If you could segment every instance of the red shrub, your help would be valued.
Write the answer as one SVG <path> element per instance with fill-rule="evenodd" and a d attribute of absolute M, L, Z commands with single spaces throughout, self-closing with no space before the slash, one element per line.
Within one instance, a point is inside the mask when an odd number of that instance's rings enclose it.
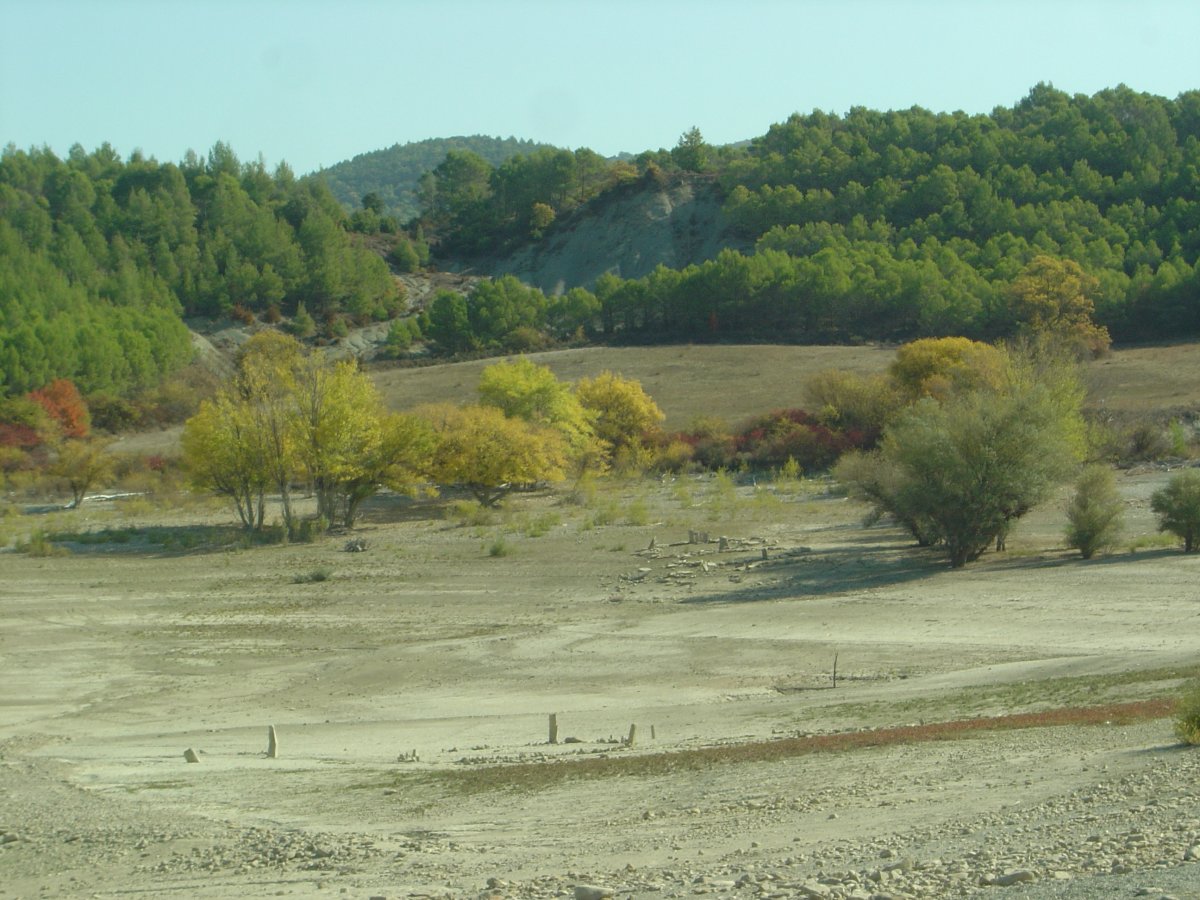
<path fill-rule="evenodd" d="M 73 382 L 60 378 L 43 387 L 30 392 L 29 398 L 42 406 L 60 428 L 64 437 L 71 438 L 83 438 L 88 435 L 90 428 L 90 415 L 86 404 Z"/>

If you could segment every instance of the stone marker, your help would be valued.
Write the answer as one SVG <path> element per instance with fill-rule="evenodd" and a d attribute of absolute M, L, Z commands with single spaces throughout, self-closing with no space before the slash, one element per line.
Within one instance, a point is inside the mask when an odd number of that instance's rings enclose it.
<path fill-rule="evenodd" d="M 279 746 L 275 727 L 272 725 L 268 725 L 268 747 L 266 752 L 267 758 L 273 759 L 278 757 L 278 752 Z"/>
<path fill-rule="evenodd" d="M 192 748 L 189 748 L 184 751 L 184 758 L 187 763 L 199 763 L 200 761 L 198 755 Z"/>

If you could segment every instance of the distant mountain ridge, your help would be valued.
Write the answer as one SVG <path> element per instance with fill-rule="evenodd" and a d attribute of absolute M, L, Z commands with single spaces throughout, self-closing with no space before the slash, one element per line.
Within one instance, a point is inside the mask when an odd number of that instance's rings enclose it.
<path fill-rule="evenodd" d="M 449 150 L 465 150 L 474 152 L 495 167 L 516 154 L 528 154 L 553 145 L 512 137 L 504 138 L 473 135 L 428 139 L 359 154 L 351 159 L 317 171 L 313 175 L 324 180 L 337 200 L 352 211 L 361 207 L 362 196 L 371 193 L 379 194 L 385 214 L 394 216 L 403 224 L 419 213 L 417 190 L 421 176 L 439 166 Z"/>

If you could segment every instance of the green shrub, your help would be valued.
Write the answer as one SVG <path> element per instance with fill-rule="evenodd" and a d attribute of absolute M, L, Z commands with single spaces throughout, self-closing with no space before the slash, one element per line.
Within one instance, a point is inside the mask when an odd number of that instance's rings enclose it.
<path fill-rule="evenodd" d="M 292 578 L 292 583 L 299 584 L 325 582 L 332 576 L 332 569 L 325 567 L 321 567 L 305 573 L 299 573 Z"/>
<path fill-rule="evenodd" d="M 1096 465 L 1086 468 L 1077 480 L 1075 493 L 1068 507 L 1066 537 L 1069 546 L 1079 551 L 1083 559 L 1090 559 L 1099 551 L 1113 545 L 1121 531 L 1123 502 L 1117 491 L 1113 474 L 1109 467 Z"/>
<path fill-rule="evenodd" d="M 446 509 L 445 516 L 461 526 L 482 527 L 494 524 L 495 518 L 494 510 L 484 506 L 476 500 L 460 500 L 452 502 Z"/>
<path fill-rule="evenodd" d="M 1171 436 L 1161 425 L 1152 421 L 1141 421 L 1134 424 L 1125 435 L 1125 444 L 1122 456 L 1123 461 L 1135 462 L 1160 460 L 1171 456 L 1173 452 Z"/>
<path fill-rule="evenodd" d="M 590 527 L 600 527 L 614 524 L 618 520 L 619 514 L 619 509 L 615 502 L 610 500 L 605 502 L 603 505 L 595 510 L 590 518 Z"/>
<path fill-rule="evenodd" d="M 1200 682 L 1193 682 L 1187 686 L 1177 702 L 1174 720 L 1174 730 L 1177 737 L 1185 743 L 1192 745 L 1200 745 Z"/>
<path fill-rule="evenodd" d="M 1172 533 L 1183 539 L 1185 552 L 1193 552 L 1200 549 L 1200 470 L 1187 469 L 1173 476 L 1166 486 L 1151 496 L 1151 508 L 1159 516 L 1159 530 Z"/>
<path fill-rule="evenodd" d="M 597 476 L 591 471 L 585 471 L 580 475 L 567 498 L 568 502 L 581 507 L 589 507 L 595 502 L 598 492 Z"/>
<path fill-rule="evenodd" d="M 648 524 L 650 518 L 648 506 L 644 500 L 639 499 L 631 502 L 626 508 L 625 518 L 626 524 L 633 526 L 644 526 Z"/>
<path fill-rule="evenodd" d="M 327 520 L 320 517 L 301 519 L 295 527 L 291 536 L 292 541 L 300 543 L 311 543 L 328 530 L 329 524 Z"/>
<path fill-rule="evenodd" d="M 560 524 L 561 518 L 555 513 L 551 512 L 547 512 L 525 523 L 522 529 L 526 536 L 531 537 L 541 537 L 548 533 L 551 529 Z"/>
<path fill-rule="evenodd" d="M 35 557 L 52 557 L 69 555 L 69 550 L 55 543 L 51 535 L 42 529 L 35 529 L 26 541 L 19 541 L 16 546 L 16 551 Z"/>
<path fill-rule="evenodd" d="M 1190 455 L 1189 437 L 1186 427 L 1177 419 L 1172 419 L 1168 425 L 1168 434 L 1171 447 L 1171 452 L 1173 456 L 1182 458 Z"/>
<path fill-rule="evenodd" d="M 802 474 L 802 468 L 793 456 L 788 456 L 783 465 L 779 468 L 778 475 L 780 480 L 788 482 L 794 482 L 799 480 Z"/>
<path fill-rule="evenodd" d="M 488 549 L 488 553 L 489 557 L 496 558 L 508 556 L 512 551 L 511 546 L 501 537 L 492 542 Z"/>

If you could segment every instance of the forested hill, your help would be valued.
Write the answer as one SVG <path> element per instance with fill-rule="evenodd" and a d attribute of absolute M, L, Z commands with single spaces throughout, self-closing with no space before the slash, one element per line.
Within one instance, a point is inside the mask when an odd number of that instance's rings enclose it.
<path fill-rule="evenodd" d="M 320 170 L 313 174 L 325 180 L 333 194 L 343 205 L 352 210 L 360 208 L 364 197 L 372 193 L 378 197 L 383 213 L 406 223 L 419 213 L 418 190 L 421 178 L 441 163 L 449 150 L 470 151 L 494 166 L 498 166 L 511 157 L 520 154 L 528 154 L 549 146 L 535 141 L 474 135 L 429 139 L 360 154 L 351 159 Z"/>
<path fill-rule="evenodd" d="M 1091 96 L 1070 95 L 1041 84 L 1014 106 L 985 115 L 852 109 L 845 115 L 793 115 L 747 145 L 713 147 L 693 128 L 673 147 L 614 162 L 592 151 L 534 147 L 494 163 L 470 149 L 448 148 L 422 177 L 418 216 L 403 224 L 373 191 L 348 213 L 321 177 L 297 179 L 288 168 L 241 162 L 223 143 L 177 164 L 76 147 L 62 160 L 48 150 L 6 148 L 0 156 L 0 395 L 24 394 L 57 378 L 72 379 L 87 396 L 134 393 L 176 368 L 189 356 L 185 315 L 279 322 L 299 336 L 335 339 L 355 324 L 394 317 L 407 309 L 393 271 L 474 266 L 477 274 L 516 272 L 554 297 L 509 277 L 475 286 L 467 297 L 443 292 L 392 328 L 394 353 L 421 339 L 436 352 L 515 350 L 565 341 L 769 341 L 820 343 L 952 335 L 992 339 L 1063 320 L 1101 345 L 1104 327 L 1117 342 L 1200 336 L 1200 90 L 1168 100 L 1120 86 Z"/>
<path fill-rule="evenodd" d="M 635 340 L 763 339 L 808 342 L 899 340 L 942 333 L 988 338 L 1010 335 L 1021 325 L 1012 286 L 1036 257 L 1050 257 L 1081 270 L 1086 304 L 1118 342 L 1200 335 L 1200 90 L 1169 100 L 1120 86 L 1085 97 L 1038 85 L 1016 105 L 981 116 L 913 109 L 885 113 L 856 107 L 842 117 L 818 112 L 788 117 L 746 148 L 711 148 L 694 129 L 670 152 L 647 153 L 595 175 L 560 153 L 557 171 L 544 165 L 539 190 L 514 190 L 520 172 L 510 163 L 498 169 L 460 164 L 442 173 L 440 201 L 422 212 L 436 251 L 469 261 L 499 257 L 498 270 L 517 272 L 535 284 L 588 288 L 600 332 Z M 586 176 L 606 194 L 638 177 L 649 191 L 681 179 L 713 179 L 723 195 L 723 216 L 706 220 L 725 229 L 725 246 L 750 245 L 749 253 L 729 251 L 631 280 L 596 278 L 596 260 L 574 267 L 570 255 L 580 248 L 563 236 L 587 227 L 589 206 L 605 207 L 580 186 Z M 693 246 L 713 247 L 712 235 L 694 234 Z M 496 338 L 484 333 L 467 337 L 484 345 Z"/>
<path fill-rule="evenodd" d="M 21 394 L 59 378 L 72 379 L 86 395 L 125 395 L 154 384 L 187 360 L 191 351 L 183 316 L 278 319 L 286 312 L 296 333 L 307 336 L 321 329 L 331 336 L 354 320 L 386 319 L 401 309 L 402 295 L 384 260 L 347 229 L 348 216 L 320 179 L 297 180 L 284 164 L 269 174 L 260 163 L 241 163 L 229 147 L 217 143 L 205 159 L 191 154 L 180 164 L 161 164 L 136 153 L 124 161 L 107 144 L 89 154 L 77 145 L 64 161 L 47 150 L 19 151 L 10 145 L 0 156 L 0 394 Z"/>

